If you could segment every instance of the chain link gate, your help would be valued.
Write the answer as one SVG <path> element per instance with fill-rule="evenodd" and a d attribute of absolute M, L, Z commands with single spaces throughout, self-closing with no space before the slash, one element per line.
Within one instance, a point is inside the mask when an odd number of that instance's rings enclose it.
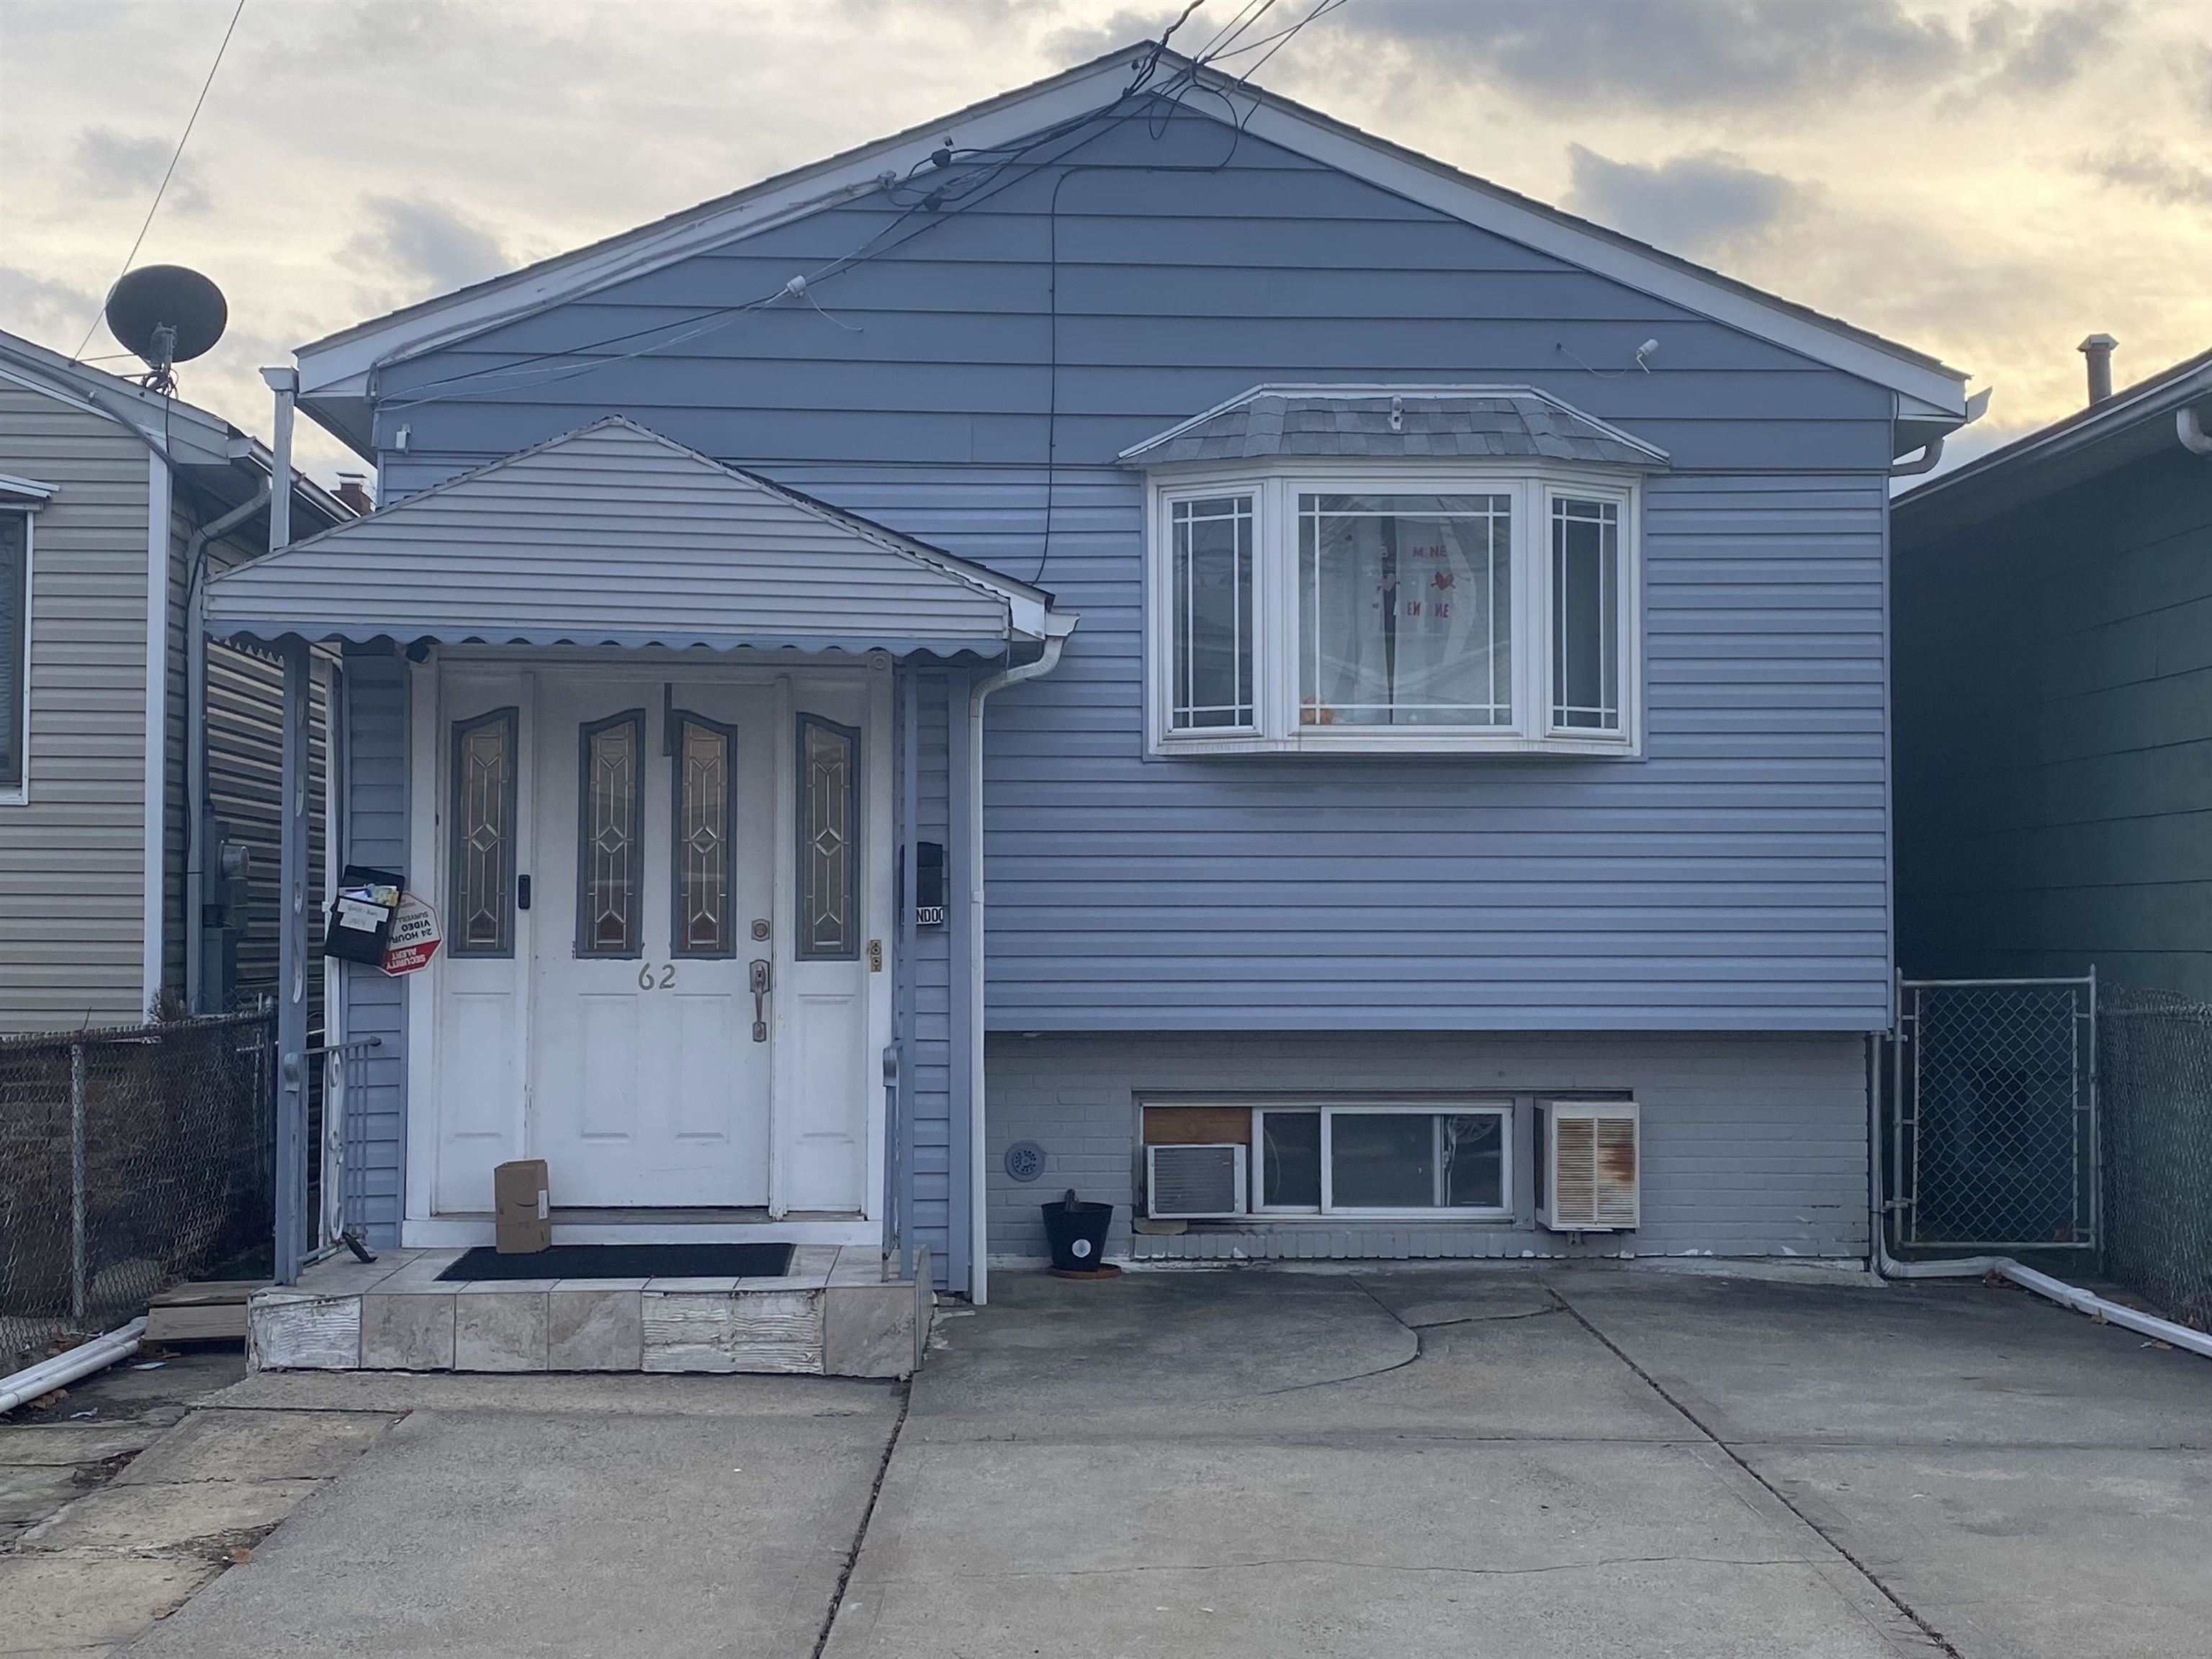
<path fill-rule="evenodd" d="M 2094 975 L 2082 979 L 1900 981 L 1898 1030 L 1889 1040 L 1888 1216 L 1894 1247 L 2003 1251 L 2098 1249 L 2100 1188 L 2096 1046 L 2096 981 Z"/>

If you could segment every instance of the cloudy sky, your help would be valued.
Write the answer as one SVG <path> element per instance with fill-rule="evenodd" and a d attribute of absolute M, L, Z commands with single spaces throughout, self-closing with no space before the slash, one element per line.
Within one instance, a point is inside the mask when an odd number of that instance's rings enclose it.
<path fill-rule="evenodd" d="M 2064 413 L 2081 401 L 2080 338 L 2100 329 L 2118 336 L 2123 383 L 2212 343 L 2212 0 L 1350 0 L 1273 57 L 1260 82 L 1382 135 L 1942 356 L 1996 390 L 1990 415 L 1954 459 Z M 599 1 L 251 0 L 139 258 L 199 266 L 229 295 L 230 335 L 185 377 L 185 394 L 259 431 L 269 419 L 256 368 L 348 323 L 622 229 L 1155 33 L 1181 6 L 1115 0 Z M 74 351 L 144 215 L 231 13 L 233 0 L 0 0 L 0 325 Z M 1243 0 L 1206 0 L 1176 44 L 1201 43 Z M 345 457 L 318 435 L 307 458 L 327 478 Z M 1263 33 L 1305 14 L 1316 0 L 1277 0 Z M 101 329 L 86 355 L 118 349 Z"/>

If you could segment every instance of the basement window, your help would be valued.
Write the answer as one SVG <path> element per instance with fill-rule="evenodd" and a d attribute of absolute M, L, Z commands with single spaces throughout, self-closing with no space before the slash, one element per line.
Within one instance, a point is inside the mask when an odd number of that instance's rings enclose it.
<path fill-rule="evenodd" d="M 1511 1106 L 1506 1103 L 1471 1103 L 1444 1105 L 1265 1106 L 1252 1111 L 1250 1193 L 1255 1214 L 1503 1218 L 1510 1214 Z"/>
<path fill-rule="evenodd" d="M 1304 471 L 1212 472 L 1152 484 L 1149 705 L 1152 752 L 1537 753 L 1629 756 L 1639 751 L 1638 482 L 1632 473 L 1522 462 L 1512 470 Z"/>

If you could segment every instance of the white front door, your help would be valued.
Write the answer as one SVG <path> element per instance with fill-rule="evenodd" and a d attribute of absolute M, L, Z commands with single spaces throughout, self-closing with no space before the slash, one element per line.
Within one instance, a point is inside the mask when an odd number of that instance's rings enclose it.
<path fill-rule="evenodd" d="M 559 1206 L 746 1206 L 769 1204 L 775 781 L 773 694 L 766 686 L 581 675 L 541 678 L 537 708 L 535 864 L 531 880 L 536 981 L 532 993 L 532 1152 L 548 1160 L 552 1201 Z M 762 981 L 757 1024 L 750 986 Z"/>
<path fill-rule="evenodd" d="M 409 1213 L 426 1220 L 488 1211 L 492 1165 L 509 1158 L 544 1157 L 556 1209 L 743 1209 L 857 1217 L 870 1212 L 882 1154 L 874 1054 L 889 1038 L 889 967 L 879 944 L 890 904 L 887 675 L 746 673 L 677 665 L 445 663 L 416 726 L 418 798 L 436 802 L 433 834 L 447 945 L 416 994 L 434 1036 L 416 1077 L 437 1115 Z"/>

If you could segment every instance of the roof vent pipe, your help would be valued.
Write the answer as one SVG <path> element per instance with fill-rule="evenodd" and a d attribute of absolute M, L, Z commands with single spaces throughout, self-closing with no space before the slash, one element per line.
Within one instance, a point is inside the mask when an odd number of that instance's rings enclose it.
<path fill-rule="evenodd" d="M 2112 396 L 2112 356 L 2118 342 L 2108 333 L 2099 332 L 2090 335 L 2077 348 L 2087 358 L 2088 404 L 2094 406 L 2109 399 Z"/>

